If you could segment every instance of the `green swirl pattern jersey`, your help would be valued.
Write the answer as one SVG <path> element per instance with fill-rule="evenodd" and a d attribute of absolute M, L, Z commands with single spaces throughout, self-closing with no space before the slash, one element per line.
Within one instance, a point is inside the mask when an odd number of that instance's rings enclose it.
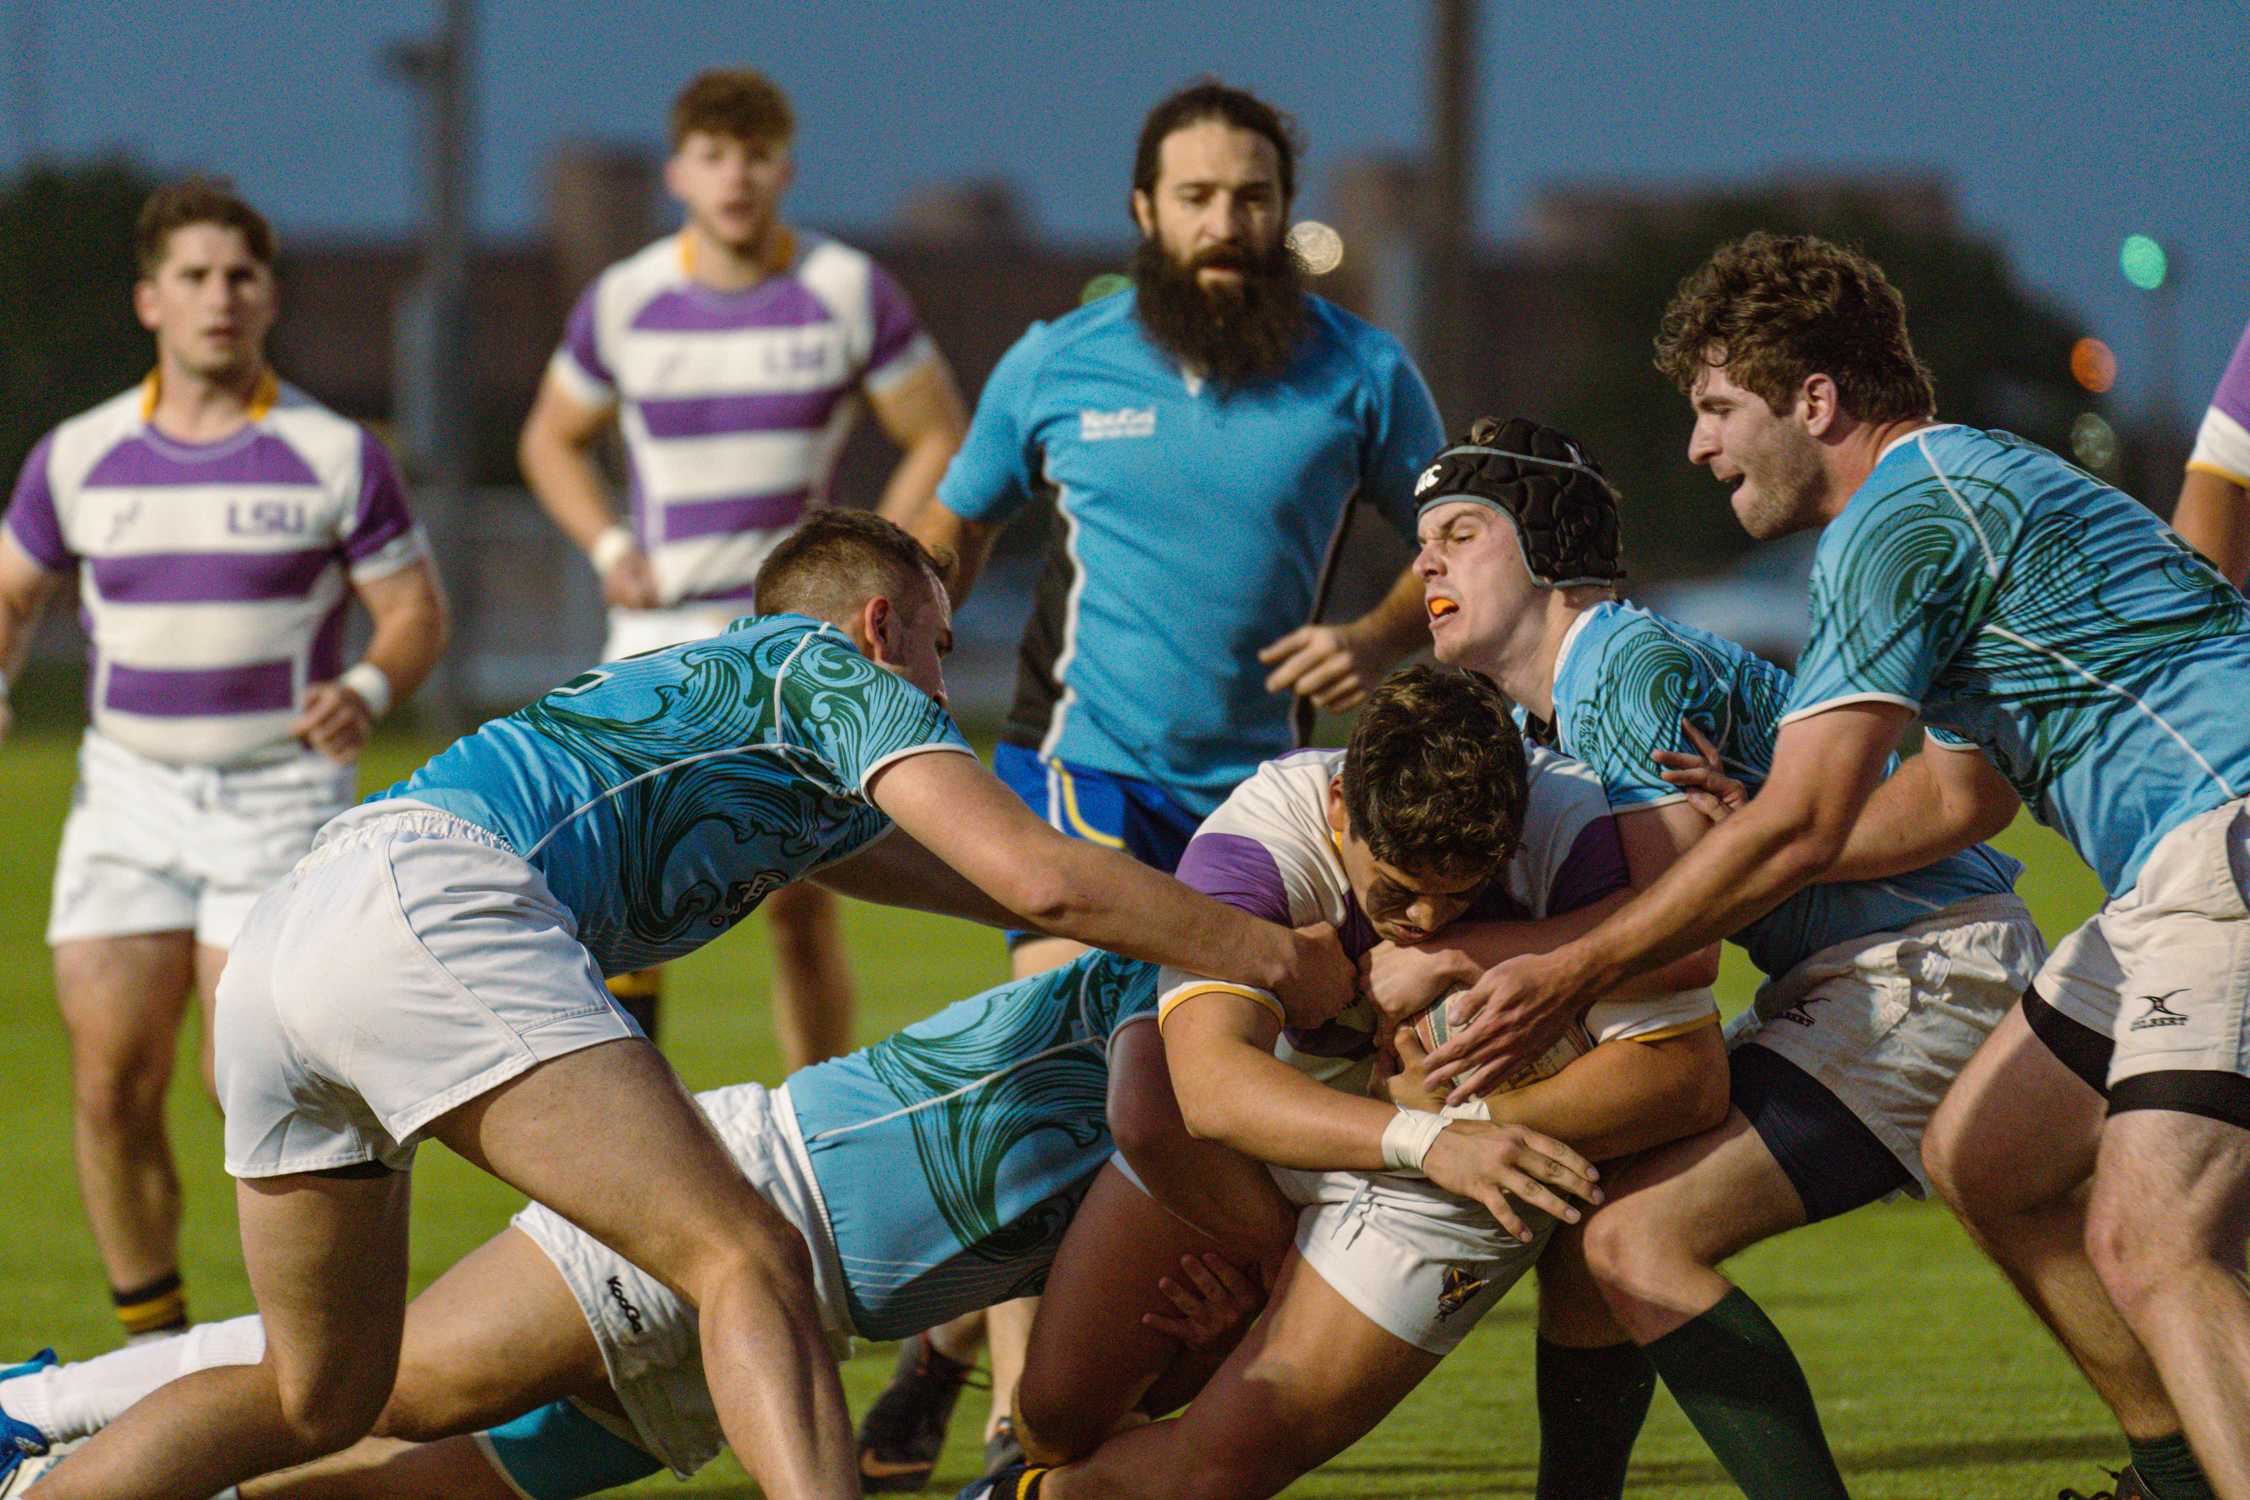
<path fill-rule="evenodd" d="M 865 794 L 875 772 L 902 757 L 934 750 L 969 752 L 944 709 L 904 679 L 866 659 L 837 628 L 793 614 L 740 619 L 718 636 L 612 662 L 582 674 L 516 713 L 487 724 L 370 801 L 397 798 L 434 806 L 495 833 L 537 869 L 578 922 L 578 937 L 607 975 L 666 963 L 721 935 L 782 884 L 867 846 L 891 826 Z"/>
<path fill-rule="evenodd" d="M 2179 823 L 2250 792 L 2250 604 L 2143 506 L 2043 449 L 2007 434 L 1953 426 L 1922 429 L 1892 444 L 1819 543 L 1811 584 L 1812 630 L 1782 722 L 1861 700 L 1916 708 L 1940 747 L 1984 751 L 2039 819 L 2066 835 L 2115 897 L 2131 890 L 2151 849 Z"/>
<path fill-rule="evenodd" d="M 1525 723 L 1532 736 L 1585 763 L 1601 778 L 1612 809 L 1620 814 L 1684 799 L 1651 758 L 1655 750 L 1694 751 L 1680 724 L 1689 718 L 1719 745 L 1728 772 L 1754 791 L 1763 784 L 1770 768 L 1779 717 L 1793 685 L 1789 674 L 1733 642 L 1628 604 L 1603 603 L 1581 615 L 1566 638 L 1555 671 L 1553 727 Z M 1809 886 L 1733 936 L 1763 973 L 1778 977 L 1820 949 L 1866 934 L 1893 931 L 1967 898 L 2010 891 L 2022 866 L 1982 844 L 1890 880 Z"/>
<path fill-rule="evenodd" d="M 1113 1152 L 1105 1113 L 1110 1037 L 1125 1022 L 1153 1012 L 1156 968 L 1095 950 L 1061 968 L 1009 983 L 957 1003 L 869 1048 L 795 1073 L 787 1088 L 840 1257 L 854 1327 L 869 1339 L 897 1339 L 963 1312 L 1039 1291 L 1069 1221 L 1095 1173 Z"/>

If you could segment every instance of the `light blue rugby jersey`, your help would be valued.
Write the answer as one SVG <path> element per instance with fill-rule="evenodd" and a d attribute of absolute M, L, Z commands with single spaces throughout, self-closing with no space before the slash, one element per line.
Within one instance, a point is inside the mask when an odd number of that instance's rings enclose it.
<path fill-rule="evenodd" d="M 1554 681 L 1556 747 L 1589 765 L 1601 778 L 1614 811 L 1625 812 L 1683 799 L 1684 793 L 1663 779 L 1653 750 L 1695 751 L 1679 722 L 1689 717 L 1720 746 L 1726 770 L 1755 792 L 1770 769 L 1780 713 L 1792 687 L 1790 674 L 1730 641 L 1630 604 L 1601 603 L 1581 616 L 1563 645 Z M 2021 865 L 1982 844 L 1888 880 L 1808 886 L 1733 936 L 1763 973 L 1778 977 L 1821 949 L 1865 934 L 1893 931 L 1969 897 L 2011 892 Z"/>
<path fill-rule="evenodd" d="M 1984 751 L 2042 822 L 2063 832 L 2115 897 L 2132 889 L 2153 846 L 2186 819 L 2250 793 L 2250 603 L 2142 505 L 2041 448 L 2006 433 L 1945 425 L 1921 430 L 1894 442 L 1819 542 L 1811 584 L 1812 630 L 1782 722 L 1853 701 L 1886 701 L 1917 709 L 1941 749 Z"/>
<path fill-rule="evenodd" d="M 1003 359 L 983 389 L 968 437 L 937 492 L 945 506 L 969 520 L 1006 521 L 1043 492 L 1054 496 L 1059 518 L 1020 656 L 1018 691 L 1004 737 L 1072 763 L 1160 784 L 1192 812 L 1205 816 L 1263 761 L 1291 749 L 1288 696 L 1267 693 L 1257 651 L 1308 620 L 1322 563 L 1353 495 L 1370 502 L 1406 537 L 1414 533 L 1414 479 L 1444 438 L 1426 386 L 1395 339 L 1318 298 L 1311 298 L 1304 352 L 1278 378 L 1227 388 L 1190 377 L 1144 335 L 1129 291 L 1030 329 Z"/>
<path fill-rule="evenodd" d="M 542 872 L 605 975 L 669 962 L 721 935 L 782 884 L 867 846 L 892 825 L 864 794 L 874 772 L 903 756 L 931 750 L 969 751 L 944 709 L 905 679 L 867 660 L 837 628 L 797 614 L 740 619 L 718 636 L 603 664 L 457 742 L 405 780 L 368 800 L 407 799 L 435 806 L 492 832 Z"/>
<path fill-rule="evenodd" d="M 1105 1114 L 1111 1036 L 1125 1021 L 1154 1011 L 1156 967 L 1095 950 L 1056 970 L 1011 982 L 955 1004 L 873 1046 L 792 1074 L 787 1093 L 812 1164 L 842 1266 L 854 1328 L 869 1339 L 896 1339 L 978 1307 L 1039 1292 L 1064 1231 L 1097 1170 L 1113 1152 Z"/>

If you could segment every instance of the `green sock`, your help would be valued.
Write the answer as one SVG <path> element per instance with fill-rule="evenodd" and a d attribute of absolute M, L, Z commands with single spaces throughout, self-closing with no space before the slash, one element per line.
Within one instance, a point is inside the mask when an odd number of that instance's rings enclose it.
<path fill-rule="evenodd" d="M 2183 1433 L 2175 1433 L 2165 1437 L 2143 1441 L 2128 1438 L 2129 1463 L 2158 1500 L 2216 1500 L 2215 1492 L 2196 1459 Z"/>
<path fill-rule="evenodd" d="M 1535 1346 L 1536 1391 L 1541 1433 L 1536 1500 L 1616 1500 L 1622 1494 L 1628 1458 L 1649 1409 L 1656 1375 L 1643 1351 L 1629 1343 L 1597 1348 L 1573 1348 L 1539 1338 Z"/>
<path fill-rule="evenodd" d="M 1845 1500 L 1847 1493 L 1829 1449 L 1803 1372 L 1781 1333 L 1747 1294 L 1736 1288 L 1711 1309 L 1644 1348 L 1681 1408 L 1749 1500 Z"/>

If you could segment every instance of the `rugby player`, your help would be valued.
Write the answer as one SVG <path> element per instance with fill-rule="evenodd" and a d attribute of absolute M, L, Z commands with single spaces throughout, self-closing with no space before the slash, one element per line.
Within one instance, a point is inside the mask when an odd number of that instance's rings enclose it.
<path fill-rule="evenodd" d="M 2198 433 L 2173 518 L 2175 529 L 2239 588 L 2250 576 L 2250 325 L 2246 327 L 2214 393 Z"/>
<path fill-rule="evenodd" d="M 80 1189 L 120 1323 L 130 1338 L 181 1328 L 189 1318 L 179 1261 L 180 1191 L 163 1113 L 179 1028 L 192 993 L 202 1014 L 204 1082 L 209 1086 L 212 993 L 250 904 L 306 851 L 317 829 L 352 801 L 355 759 L 376 720 L 423 681 L 448 632 L 440 587 L 390 455 L 372 434 L 277 379 L 264 352 L 278 309 L 274 231 L 227 184 L 196 178 L 161 188 L 143 205 L 135 229 L 134 313 L 155 338 L 156 366 L 141 385 L 59 425 L 26 458 L 0 534 L 0 738 L 9 728 L 6 682 L 20 673 L 41 615 L 74 572 L 90 641 L 89 724 L 79 752 L 79 779 L 57 857 L 49 928 L 58 1002 L 70 1046 L 75 1158 Z M 347 668 L 341 655 L 349 603 L 357 598 L 374 624 L 364 657 Z"/>
<path fill-rule="evenodd" d="M 1206 79 L 1163 98 L 1143 120 L 1127 200 L 1139 236 L 1130 289 L 1026 332 L 984 385 L 966 443 L 914 530 L 941 555 L 955 555 L 954 602 L 966 598 L 1003 527 L 1041 495 L 1052 495 L 1058 518 L 1023 640 L 1015 701 L 995 752 L 994 770 L 1054 827 L 1171 870 L 1199 822 L 1260 763 L 1292 746 L 1291 694 L 1335 712 L 1354 707 L 1388 666 L 1422 643 L 1420 588 L 1405 571 L 1378 607 L 1348 623 L 1275 626 L 1311 620 L 1324 566 L 1355 495 L 1410 536 L 1412 479 L 1444 437 L 1428 390 L 1397 341 L 1304 289 L 1302 268 L 1285 242 L 1301 150 L 1293 121 L 1255 95 Z M 926 1345 L 903 1351 L 897 1386 L 866 1420 L 870 1481 L 914 1485 L 935 1455 L 977 1335 L 972 1323 L 933 1336 L 957 1361 Z M 1026 1326 L 1019 1310 L 1011 1330 L 993 1339 L 993 1427 L 1003 1421 Z M 1012 949 L 1013 973 L 1027 974 L 1066 960 L 1073 948 L 1026 934 Z"/>
<path fill-rule="evenodd" d="M 1204 1153 L 1149 1172 L 1134 1149 L 1155 1132 L 1112 1119 L 1146 1193 L 1112 1170 L 1092 1188 L 1043 1298 L 1018 1407 L 1027 1450 L 1060 1468 L 1015 1467 L 965 1490 L 963 1496 L 1270 1495 L 1358 1440 L 1435 1367 L 1535 1260 L 1559 1216 L 1517 1209 L 1495 1193 L 1463 1191 L 1449 1158 L 1479 1126 L 1459 1114 L 1531 1128 L 1600 1161 L 1710 1127 L 1725 1111 L 1725 1059 L 1709 989 L 1608 998 L 1593 1008 L 1567 1066 L 1451 1115 L 1377 1099 L 1375 1014 L 1362 1002 L 1316 1030 L 1289 1026 L 1272 994 L 1173 968 L 1161 981 L 1162 1047 L 1145 1060 L 1176 1089 L 1178 1116 Z M 1259 916 L 1335 922 L 1351 952 L 1430 941 L 1455 920 L 1500 924 L 1521 952 L 1584 930 L 1625 891 L 1626 865 L 1600 784 L 1581 767 L 1543 748 L 1524 752 L 1499 691 L 1466 672 L 1418 666 L 1392 676 L 1363 709 L 1347 752 L 1306 751 L 1267 764 L 1206 821 L 1180 861 L 1181 879 Z M 1141 1270 L 1168 1268 L 1213 1218 L 1246 1235 L 1260 1199 L 1277 1203 L 1279 1267 L 1264 1314 L 1177 1420 L 1102 1439 L 1162 1369 L 1152 1337 L 1137 1327 Z M 1390 1081 L 1396 1093 L 1418 1098 L 1411 1070 Z"/>
<path fill-rule="evenodd" d="M 521 435 L 520 463 L 529 487 L 553 520 L 592 559 L 611 609 L 605 661 L 714 634 L 751 609 L 757 566 L 808 510 L 830 502 L 833 471 L 863 398 L 900 455 L 879 504 L 880 514 L 903 522 L 929 497 L 960 442 L 967 419 L 950 371 L 897 282 L 860 250 L 787 224 L 780 203 L 794 176 L 792 112 L 783 91 L 755 70 L 714 68 L 695 77 L 672 103 L 666 186 L 687 212 L 683 228 L 608 269 L 578 300 Z M 849 1049 L 853 987 L 833 896 L 803 883 L 777 891 L 766 906 L 774 937 L 773 1016 L 788 1067 L 799 1067 Z M 611 430 L 621 430 L 632 480 L 629 521 L 619 519 L 594 451 Z M 650 971 L 614 977 L 611 988 L 654 1038 L 662 976 Z"/>
<path fill-rule="evenodd" d="M 2025 805 L 2070 841 L 2103 880 L 2108 902 L 2064 942 L 1957 1081 L 1931 1125 L 1923 1153 L 1933 1183 L 2063 1342 L 2120 1419 L 2133 1451 L 2123 1493 L 2198 1494 L 2250 1495 L 2250 1293 L 2241 1276 L 2250 1216 L 2250 885 L 2250 603 L 2139 503 L 2013 436 L 1936 422 L 1930 379 L 1911 349 L 1900 296 L 1865 258 L 1814 239 L 1759 234 L 1724 248 L 1681 286 L 1658 339 L 1661 365 L 1690 397 L 1697 418 L 1688 454 L 1731 488 L 1734 513 L 1756 538 L 1825 526 L 1812 577 L 1812 623 L 1762 789 L 1637 899 L 1582 940 L 1492 969 L 1458 1005 L 1471 1020 L 1430 1062 L 1460 1090 L 1520 1055 L 1622 976 L 1744 926 L 1820 877 L 1890 878 L 1997 833 Z M 1927 750 L 1884 779 L 1898 735 L 1918 714 L 1930 730 Z"/>
<path fill-rule="evenodd" d="M 432 1137 L 546 1205 L 695 1305 L 714 1406 L 729 1441 L 769 1494 L 856 1493 L 850 1429 L 822 1332 L 805 1242 L 748 1183 L 656 1052 L 606 994 L 602 976 L 678 957 L 724 933 L 774 888 L 816 869 L 851 892 L 1053 931 L 1153 961 L 1200 963 L 1282 989 L 1307 1018 L 1345 1004 L 1354 979 L 1331 931 L 1279 929 L 1201 896 L 1123 856 L 1055 835 L 977 763 L 942 708 L 948 610 L 933 560 L 898 527 L 862 512 L 824 511 L 803 524 L 760 568 L 759 597 L 773 610 L 723 635 L 596 668 L 450 748 L 404 782 L 331 823 L 306 859 L 254 908 L 220 986 L 217 1065 L 247 1264 L 267 1330 L 261 1364 L 198 1372 L 151 1395 L 41 1482 L 52 1500 L 78 1495 L 204 1498 L 228 1484 L 341 1448 L 369 1430 L 391 1389 L 405 1298 L 407 1171 L 419 1140 Z"/>
<path fill-rule="evenodd" d="M 1542 1274 L 1542 1308 L 1553 1324 L 1608 1332 L 1608 1339 L 1541 1340 L 1537 1363 L 1543 1419 L 1539 1493 L 1556 1500 L 1618 1494 L 1657 1370 L 1747 1496 L 1810 1497 L 1845 1493 L 1801 1368 L 1779 1330 L 1717 1267 L 1751 1244 L 1899 1192 L 1924 1197 L 1923 1133 L 1946 1088 L 2028 985 L 2047 953 L 2029 911 L 2012 892 L 2019 864 L 1981 844 L 1885 880 L 1807 886 L 1732 935 L 1766 977 L 1754 1004 L 1728 1031 L 1731 1108 L 1719 1128 L 1663 1146 L 1607 1177 L 1607 1204 L 1585 1224 L 1582 1247 L 1597 1290 L 1617 1321 L 1545 1306 L 1574 1282 Z M 1579 759 L 1603 781 L 1635 888 L 1649 887 L 1712 826 L 1652 757 L 1696 751 L 1699 730 L 1749 788 L 1763 782 L 1791 677 L 1739 645 L 1619 599 L 1624 546 L 1617 494 L 1585 451 L 1565 434 L 1527 422 L 1486 420 L 1434 460 L 1422 483 L 1419 558 L 1437 656 L 1492 678 L 1513 700 L 1529 738 Z M 1375 953 L 1373 998 L 1391 1016 L 1412 1016 L 1445 990 L 1475 981 L 1485 964 L 1442 941 Z"/>

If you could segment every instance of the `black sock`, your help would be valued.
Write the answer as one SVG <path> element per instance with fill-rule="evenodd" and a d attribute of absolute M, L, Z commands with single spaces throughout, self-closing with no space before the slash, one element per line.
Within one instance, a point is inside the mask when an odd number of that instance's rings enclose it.
<path fill-rule="evenodd" d="M 1830 1451 L 1804 1374 L 1782 1334 L 1748 1295 L 1736 1288 L 1707 1312 L 1646 1346 L 1646 1353 L 1682 1409 L 1749 1500 L 1843 1500 L 1847 1493 Z"/>
<path fill-rule="evenodd" d="M 190 1325 L 182 1278 L 174 1271 L 143 1286 L 123 1290 L 111 1289 L 117 1318 L 130 1341 L 184 1331 Z"/>
<path fill-rule="evenodd" d="M 1628 1460 L 1651 1403 L 1657 1375 L 1644 1352 L 1630 1343 L 1594 1348 L 1566 1347 L 1539 1337 L 1535 1346 L 1536 1391 L 1541 1433 L 1536 1500 L 1616 1500 L 1622 1493 Z"/>
<path fill-rule="evenodd" d="M 2196 1459 L 2183 1433 L 2175 1433 L 2168 1436 L 2144 1441 L 2128 1438 L 2129 1463 L 2157 1500 L 2216 1500 L 2215 1492 Z"/>

